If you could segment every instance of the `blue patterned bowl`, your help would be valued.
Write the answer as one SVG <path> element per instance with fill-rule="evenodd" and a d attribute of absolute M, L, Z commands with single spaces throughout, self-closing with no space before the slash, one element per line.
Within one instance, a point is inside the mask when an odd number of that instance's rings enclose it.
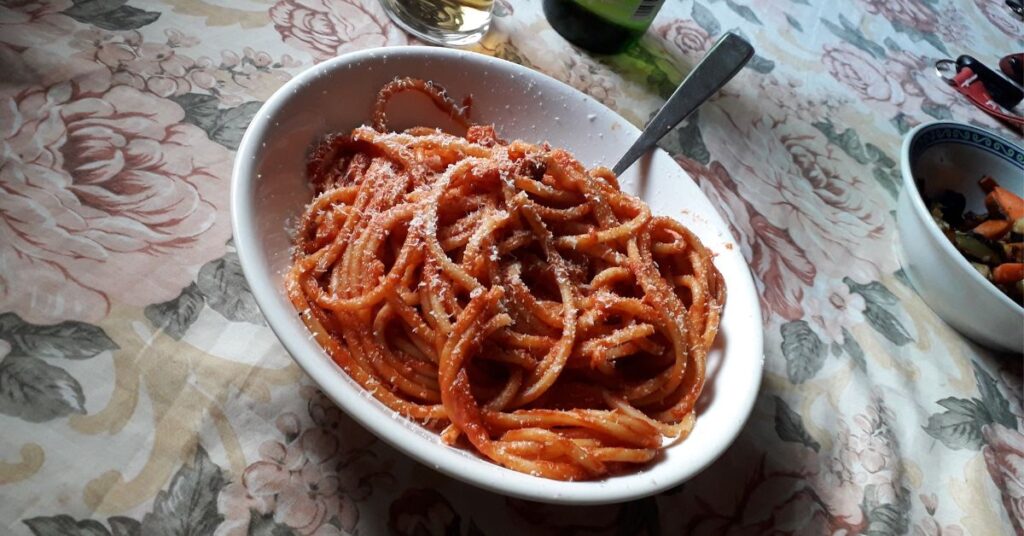
<path fill-rule="evenodd" d="M 968 209 L 979 213 L 984 210 L 984 194 L 976 183 L 984 175 L 993 176 L 1003 187 L 1024 196 L 1024 149 L 995 134 L 967 124 L 948 122 L 933 122 L 916 127 L 905 135 L 901 153 L 902 190 L 899 197 L 897 216 L 904 268 L 911 282 L 928 305 L 947 323 L 978 343 L 1000 350 L 1024 353 L 1024 309 L 979 274 L 942 233 L 931 217 L 922 197 L 930 197 L 948 189 L 964 194 Z"/>

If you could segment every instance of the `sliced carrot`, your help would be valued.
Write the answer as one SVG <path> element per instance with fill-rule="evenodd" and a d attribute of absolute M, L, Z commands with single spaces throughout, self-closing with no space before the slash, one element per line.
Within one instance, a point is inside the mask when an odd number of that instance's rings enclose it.
<path fill-rule="evenodd" d="M 1024 263 L 1005 263 L 995 267 L 992 272 L 992 277 L 994 282 L 1002 284 L 1012 283 L 1024 280 Z"/>
<path fill-rule="evenodd" d="M 998 240 L 1011 230 L 1011 221 L 1001 220 L 990 219 L 992 220 L 987 220 L 976 226 L 972 231 L 977 234 L 991 240 Z"/>
<path fill-rule="evenodd" d="M 979 185 L 985 193 L 989 193 L 1000 185 L 990 176 L 985 175 L 979 181 Z"/>
<path fill-rule="evenodd" d="M 1024 217 L 1024 199 L 1004 188 L 996 186 L 988 195 L 993 197 L 993 201 L 997 204 L 1001 212 L 1011 221 Z"/>
<path fill-rule="evenodd" d="M 1002 217 L 1000 205 L 997 202 L 995 193 L 993 191 L 986 194 L 984 201 L 988 216 L 992 218 L 997 218 Z"/>

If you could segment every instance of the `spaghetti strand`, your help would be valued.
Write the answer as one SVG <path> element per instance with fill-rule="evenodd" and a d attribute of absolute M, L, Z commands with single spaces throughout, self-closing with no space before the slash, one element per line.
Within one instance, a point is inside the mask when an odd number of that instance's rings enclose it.
<path fill-rule="evenodd" d="M 606 168 L 587 169 L 564 150 L 499 139 L 493 126 L 469 124 L 468 102 L 458 106 L 438 85 L 420 79 L 397 79 L 383 87 L 375 102 L 372 126 L 327 136 L 312 151 L 306 172 L 317 193 L 302 215 L 295 237 L 293 264 L 285 279 L 288 295 L 311 333 L 342 370 L 384 405 L 437 431 L 448 444 L 467 447 L 508 468 L 546 478 L 569 480 L 604 478 L 654 461 L 666 437 L 686 438 L 696 421 L 696 403 L 704 387 L 706 358 L 716 336 L 725 300 L 725 285 L 709 251 L 691 231 L 677 221 L 653 215 L 646 203 L 619 190 L 617 178 Z M 401 91 L 421 91 L 468 132 L 459 136 L 421 127 L 399 133 L 387 131 L 386 103 Z"/>

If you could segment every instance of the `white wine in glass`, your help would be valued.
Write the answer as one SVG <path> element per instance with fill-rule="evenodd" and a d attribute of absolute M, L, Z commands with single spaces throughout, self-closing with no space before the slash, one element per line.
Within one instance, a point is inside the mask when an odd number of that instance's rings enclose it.
<path fill-rule="evenodd" d="M 415 36 L 432 43 L 444 45 L 462 46 L 472 44 L 480 40 L 487 31 L 491 21 L 494 0 L 381 0 L 381 4 L 395 23 Z"/>

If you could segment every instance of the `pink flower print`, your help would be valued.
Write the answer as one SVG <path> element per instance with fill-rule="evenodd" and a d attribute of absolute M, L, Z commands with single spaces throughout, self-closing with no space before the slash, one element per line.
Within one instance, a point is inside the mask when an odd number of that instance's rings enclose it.
<path fill-rule="evenodd" d="M 102 63 L 112 70 L 117 70 L 122 64 L 135 58 L 134 48 L 142 41 L 141 35 L 136 31 L 115 33 L 95 28 L 91 28 L 75 32 L 69 44 L 73 48 L 82 52 L 75 54 L 76 58 L 85 59 Z"/>
<path fill-rule="evenodd" d="M 898 105 L 905 101 L 905 95 L 899 82 L 891 73 L 887 73 L 883 64 L 867 53 L 844 43 L 837 46 L 825 45 L 822 59 L 832 77 L 855 91 L 863 98 L 867 100 L 886 102 Z"/>
<path fill-rule="evenodd" d="M 1019 19 L 1014 16 L 1003 2 L 992 2 L 988 0 L 974 0 L 974 3 L 990 23 L 995 26 L 1002 32 L 1008 36 L 1015 39 L 1019 39 L 1021 32 L 1021 23 Z"/>
<path fill-rule="evenodd" d="M 968 23 L 961 6 L 951 5 L 943 6 L 939 11 L 938 17 L 941 22 L 937 28 L 937 32 L 941 36 L 942 40 L 948 43 L 958 43 L 964 45 L 970 44 L 973 40 L 973 32 Z"/>
<path fill-rule="evenodd" d="M 9 0 L 0 5 L 0 43 L 4 43 L 20 49 L 50 44 L 56 39 L 64 37 L 73 31 L 75 24 L 73 20 L 61 12 L 75 5 L 71 0 Z"/>
<path fill-rule="evenodd" d="M 687 511 L 688 524 L 671 533 L 698 536 L 745 536 L 765 534 L 838 534 L 838 522 L 831 511 L 831 506 L 822 501 L 820 491 L 810 486 L 821 462 L 817 452 L 804 446 L 791 443 L 773 444 L 774 452 L 766 457 L 753 444 L 762 440 L 741 436 L 733 447 L 725 452 L 713 471 L 699 476 L 678 495 L 671 497 L 672 503 Z M 717 492 L 708 493 L 707 489 L 719 487 Z M 615 526 L 613 522 L 608 533 L 614 533 Z"/>
<path fill-rule="evenodd" d="M 986 114 L 981 113 L 965 98 L 934 74 L 932 61 L 928 58 L 904 51 L 892 54 L 885 64 L 892 77 L 901 81 L 901 85 L 908 97 L 908 102 L 903 106 L 910 108 L 916 107 L 920 108 L 927 105 L 948 110 L 955 120 L 979 122 L 993 126 L 1002 126 L 999 122 Z"/>
<path fill-rule="evenodd" d="M 364 442 L 355 429 L 359 428 L 313 387 L 301 386 L 300 395 L 305 398 L 313 426 L 303 429 L 302 420 L 293 413 L 282 413 L 274 422 L 284 441 L 267 440 L 259 446 L 259 459 L 246 468 L 240 480 L 227 485 L 218 498 L 218 510 L 226 518 L 216 531 L 217 536 L 244 535 L 250 533 L 254 513 L 290 528 L 298 534 L 324 536 L 353 532 L 360 515 L 356 502 L 370 497 L 375 484 L 392 479 L 387 467 L 374 452 L 362 447 L 374 441 Z"/>
<path fill-rule="evenodd" d="M 935 32 L 938 25 L 938 15 L 920 0 L 861 0 L 869 13 L 880 14 L 892 23 L 915 29 L 921 32 Z"/>
<path fill-rule="evenodd" d="M 244 57 L 250 61 L 255 68 L 265 68 L 271 65 L 273 61 L 272 57 L 268 53 L 261 51 L 257 51 L 248 46 L 243 48 Z"/>
<path fill-rule="evenodd" d="M 1024 435 L 1015 430 L 993 423 L 982 427 L 982 435 L 986 444 L 982 449 L 983 454 L 990 477 L 1001 495 L 1004 508 L 1018 534 L 1024 532 Z"/>
<path fill-rule="evenodd" d="M 222 51 L 219 69 L 212 70 L 211 78 L 215 92 L 224 104 L 235 105 L 251 100 L 266 100 L 275 91 L 292 77 L 285 69 L 291 69 L 301 64 L 287 54 L 282 55 L 277 62 L 266 52 L 258 51 L 246 46 L 241 57 L 237 53 L 228 50 Z M 202 84 L 210 83 L 210 80 L 202 79 Z M 201 61 L 213 62 L 207 58 L 200 58 Z"/>
<path fill-rule="evenodd" d="M 891 217 L 885 209 L 884 191 L 870 179 L 870 172 L 840 150 L 832 146 L 820 131 L 801 121 L 789 121 L 790 112 L 769 106 L 757 107 L 735 106 L 731 98 L 714 100 L 701 109 L 702 120 L 716 128 L 702 129 L 705 143 L 711 153 L 734 178 L 738 194 L 759 211 L 769 223 L 786 232 L 794 244 L 800 247 L 817 272 L 836 278 L 849 276 L 856 280 L 868 281 L 896 269 L 896 263 L 891 253 L 893 227 Z M 849 252 L 843 259 L 836 259 L 834 251 Z"/>
<path fill-rule="evenodd" d="M 289 527 L 300 534 L 322 536 L 352 531 L 358 519 L 358 512 L 350 497 L 340 493 L 339 479 L 334 467 L 338 460 L 339 446 L 337 437 L 320 428 L 311 428 L 286 445 L 277 441 L 266 441 L 259 448 L 261 459 L 246 468 L 240 481 L 227 485 L 218 498 L 218 509 L 226 518 L 217 531 L 218 536 L 247 534 L 253 512 L 272 517 L 275 522 Z M 277 424 L 287 436 L 292 432 L 293 421 L 279 418 Z"/>
<path fill-rule="evenodd" d="M 931 494 L 920 494 L 919 497 L 928 515 L 915 524 L 913 531 L 914 536 L 963 536 L 964 532 L 960 526 L 951 524 L 941 527 L 934 517 L 938 507 L 938 497 L 933 493 Z"/>
<path fill-rule="evenodd" d="M 864 299 L 860 294 L 851 292 L 846 284 L 839 282 L 821 282 L 828 288 L 814 290 L 807 294 L 804 309 L 811 324 L 818 328 L 818 333 L 824 335 L 826 342 L 832 341 L 842 345 L 844 339 L 843 328 L 849 328 L 864 321 L 863 312 L 866 306 Z"/>
<path fill-rule="evenodd" d="M 407 36 L 393 25 L 376 0 L 279 0 L 270 10 L 270 15 L 276 29 L 286 44 L 308 51 L 319 62 L 349 51 L 391 45 L 401 45 L 409 43 Z"/>
<path fill-rule="evenodd" d="M 780 109 L 792 112 L 795 117 L 810 123 L 827 120 L 835 114 L 842 106 L 846 105 L 848 101 L 834 94 L 808 96 L 801 80 L 788 78 L 783 78 L 769 74 L 758 77 L 760 88 L 760 95 L 769 101 Z"/>
<path fill-rule="evenodd" d="M 869 102 L 883 116 L 892 116 L 898 113 L 911 114 L 918 116 L 912 123 L 929 118 L 922 116 L 926 107 L 948 110 L 954 119 L 965 121 L 969 120 L 991 125 L 998 125 L 997 121 L 984 114 L 979 114 L 970 103 L 934 74 L 931 60 L 905 51 L 892 53 L 883 61 L 849 45 L 843 44 L 836 46 L 826 45 L 822 59 L 832 77 L 855 92 L 862 99 Z"/>
<path fill-rule="evenodd" d="M 718 162 L 713 162 L 707 167 L 683 157 L 676 160 L 709 197 L 728 222 L 745 258 L 750 263 L 761 298 L 763 313 L 765 320 L 775 314 L 787 320 L 796 320 L 804 316 L 801 301 L 805 287 L 813 283 L 816 272 L 814 267 L 807 259 L 802 249 L 793 242 L 788 233 L 772 224 L 752 206 L 738 194 L 736 183 L 725 168 Z"/>
<path fill-rule="evenodd" d="M 231 232 L 229 221 L 219 213 L 226 210 L 231 153 L 194 126 L 183 122 L 185 112 L 176 103 L 130 87 L 112 85 L 111 73 L 103 68 L 47 88 L 34 88 L 0 98 L 0 260 L 0 310 L 14 311 L 30 322 L 46 324 L 67 320 L 95 322 L 105 317 L 113 301 L 140 307 L 172 299 L 193 280 L 201 265 L 221 255 Z"/>
<path fill-rule="evenodd" d="M 700 58 L 710 47 L 713 41 L 708 33 L 692 20 L 684 19 L 676 19 L 655 28 L 655 34 L 662 38 L 669 50 L 693 59 Z"/>
<path fill-rule="evenodd" d="M 194 65 L 194 61 L 190 58 L 176 54 L 173 48 L 166 44 L 160 43 L 144 42 L 136 50 L 136 58 L 124 65 L 131 71 L 145 75 L 157 75 L 182 76 L 187 72 L 188 68 Z"/>
<path fill-rule="evenodd" d="M 176 29 L 167 29 L 163 32 L 167 38 L 167 44 L 171 47 L 175 48 L 184 47 L 190 47 L 198 45 L 200 41 L 197 37 L 186 34 Z"/>
<path fill-rule="evenodd" d="M 865 521 L 863 506 L 868 490 L 872 490 L 871 501 L 876 504 L 891 504 L 899 501 L 897 494 L 899 463 L 894 448 L 898 443 L 888 423 L 895 417 L 877 398 L 868 405 L 865 412 L 854 417 L 854 428 L 850 428 L 845 421 L 838 420 L 833 454 L 825 459 L 821 470 L 810 479 L 814 489 L 826 503 L 830 512 L 847 526 L 852 527 L 862 526 Z"/>
<path fill-rule="evenodd" d="M 198 61 L 180 52 L 178 48 L 184 46 L 193 46 L 198 43 L 198 39 L 173 29 L 166 30 L 167 39 L 165 43 L 143 41 L 142 36 L 136 31 L 116 33 L 90 29 L 76 33 L 70 45 L 82 51 L 76 57 L 96 61 L 108 66 L 114 73 L 114 83 L 126 85 L 164 97 L 177 96 L 199 89 L 211 90 L 216 84 L 212 67 L 212 61 L 205 59 Z"/>
<path fill-rule="evenodd" d="M 875 420 L 863 415 L 857 415 L 853 420 L 860 433 L 851 436 L 851 446 L 861 467 L 869 473 L 875 474 L 887 468 L 892 459 L 891 445 L 887 442 L 887 437 L 881 433 L 881 427 Z"/>
<path fill-rule="evenodd" d="M 126 71 L 144 79 L 146 89 L 160 96 L 166 97 L 174 95 L 179 95 L 189 92 L 191 88 L 190 82 L 186 75 L 195 64 L 194 60 L 185 56 L 177 54 L 169 45 L 161 43 L 145 42 L 135 49 L 133 58 L 122 63 L 122 68 Z"/>
<path fill-rule="evenodd" d="M 619 91 L 600 66 L 593 60 L 583 55 L 571 54 L 564 59 L 565 76 L 564 81 L 571 86 L 587 94 L 613 109 L 616 104 L 615 97 Z"/>

